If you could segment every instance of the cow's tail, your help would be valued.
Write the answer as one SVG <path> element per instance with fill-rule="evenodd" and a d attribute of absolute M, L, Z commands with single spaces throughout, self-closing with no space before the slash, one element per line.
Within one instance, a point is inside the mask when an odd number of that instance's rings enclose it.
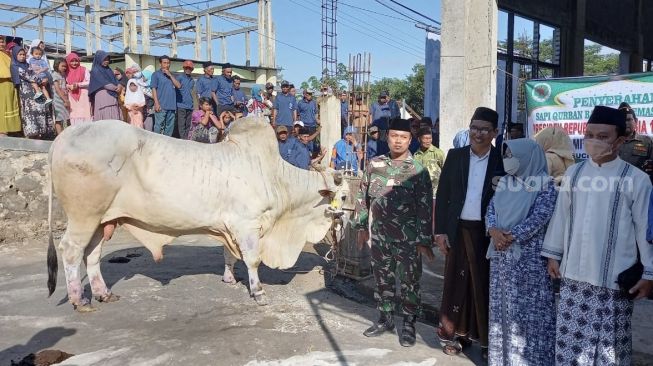
<path fill-rule="evenodd" d="M 48 279 L 47 284 L 49 292 L 49 297 L 53 294 L 56 288 L 57 281 L 58 267 L 58 262 L 56 250 L 53 237 L 52 228 L 52 217 L 53 195 L 53 189 L 52 172 L 50 172 L 50 186 L 48 202 L 48 223 L 49 239 L 47 255 L 47 259 Z"/>

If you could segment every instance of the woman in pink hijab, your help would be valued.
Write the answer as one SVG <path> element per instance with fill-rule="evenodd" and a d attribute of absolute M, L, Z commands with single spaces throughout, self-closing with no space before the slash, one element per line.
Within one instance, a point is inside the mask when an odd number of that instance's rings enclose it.
<path fill-rule="evenodd" d="M 70 124 L 74 125 L 78 123 L 88 122 L 92 121 L 91 106 L 88 94 L 88 87 L 90 79 L 90 74 L 88 70 L 80 64 L 80 57 L 75 53 L 71 53 L 65 57 L 68 65 L 68 73 L 66 77 L 67 87 L 69 90 L 70 112 Z"/>

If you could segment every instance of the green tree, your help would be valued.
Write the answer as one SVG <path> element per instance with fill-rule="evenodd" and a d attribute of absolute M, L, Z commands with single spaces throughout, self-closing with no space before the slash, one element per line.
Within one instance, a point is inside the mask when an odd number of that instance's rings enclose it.
<path fill-rule="evenodd" d="M 618 72 L 619 64 L 619 54 L 601 54 L 602 45 L 597 44 L 585 45 L 584 54 L 584 75 L 588 76 L 609 74 Z"/>
<path fill-rule="evenodd" d="M 312 76 L 307 80 L 301 83 L 300 87 L 303 89 L 307 89 L 320 90 L 323 84 L 329 86 L 334 90 L 346 90 L 350 76 L 347 66 L 342 63 L 337 64 L 336 78 L 327 78 L 323 80 L 315 76 Z"/>

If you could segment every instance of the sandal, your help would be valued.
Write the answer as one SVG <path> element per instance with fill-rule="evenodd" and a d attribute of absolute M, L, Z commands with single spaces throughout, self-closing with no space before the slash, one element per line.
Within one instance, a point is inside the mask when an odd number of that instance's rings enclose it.
<path fill-rule="evenodd" d="M 461 352 L 462 348 L 459 343 L 454 341 L 455 342 L 449 342 L 448 344 L 444 345 L 443 350 L 444 353 L 450 356 L 455 356 L 459 354 Z"/>

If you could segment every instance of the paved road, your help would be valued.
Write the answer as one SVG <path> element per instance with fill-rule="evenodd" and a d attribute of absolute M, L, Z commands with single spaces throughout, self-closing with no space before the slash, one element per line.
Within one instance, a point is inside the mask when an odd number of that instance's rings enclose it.
<path fill-rule="evenodd" d="M 125 233 L 119 231 L 106 247 L 102 265 L 105 280 L 122 299 L 116 303 L 95 305 L 100 309 L 92 314 L 77 314 L 67 302 L 61 261 L 58 287 L 52 298 L 47 298 L 45 259 L 45 243 L 18 245 L 5 244 L 0 249 L 0 364 L 5 365 L 30 353 L 45 349 L 56 349 L 77 355 L 60 365 L 359 365 L 474 365 L 468 357 L 450 357 L 443 354 L 434 338 L 434 328 L 423 324 L 418 325 L 418 346 L 408 349 L 399 346 L 396 333 L 372 339 L 360 335 L 376 315 L 373 309 L 344 298 L 324 289 L 324 278 L 321 272 L 322 258 L 314 254 L 303 253 L 294 271 L 284 272 L 262 268 L 260 273 L 271 302 L 269 306 L 259 307 L 250 299 L 243 283 L 231 287 L 220 281 L 223 268 L 222 249 L 204 237 L 184 237 L 177 244 L 166 248 L 163 263 L 155 264 L 148 252 Z M 246 268 L 240 262 L 236 274 L 241 280 L 246 278 Z M 132 256 L 128 263 L 110 263 L 111 258 Z M 469 355 L 478 362 L 479 351 L 474 347 Z"/>

